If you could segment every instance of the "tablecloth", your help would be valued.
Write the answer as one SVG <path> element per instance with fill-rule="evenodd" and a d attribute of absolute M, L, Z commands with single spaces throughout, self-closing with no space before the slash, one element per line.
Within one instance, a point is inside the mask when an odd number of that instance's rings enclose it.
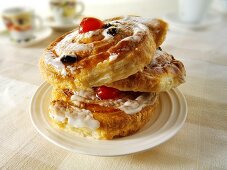
<path fill-rule="evenodd" d="M 29 114 L 29 107 L 30 101 L 36 90 L 43 81 L 39 72 L 38 65 L 38 60 L 44 49 L 50 42 L 60 35 L 60 33 L 53 32 L 52 36 L 41 43 L 28 48 L 21 48 L 10 45 L 3 39 L 0 39 L 0 146 L 0 169 L 91 169 L 95 170 L 100 169 L 138 169 L 142 170 L 155 169 L 227 169 L 227 46 L 227 23 L 224 19 L 223 22 L 204 30 L 192 31 L 180 31 L 170 30 L 164 43 L 162 48 L 172 54 L 178 59 L 184 62 L 187 72 L 186 83 L 180 86 L 179 88 L 185 96 L 188 104 L 188 115 L 185 123 L 179 132 L 172 138 L 166 142 L 150 150 L 143 152 L 125 156 L 113 157 L 99 157 L 76 154 L 65 150 L 58 147 L 49 142 L 40 135 L 32 125 Z"/>

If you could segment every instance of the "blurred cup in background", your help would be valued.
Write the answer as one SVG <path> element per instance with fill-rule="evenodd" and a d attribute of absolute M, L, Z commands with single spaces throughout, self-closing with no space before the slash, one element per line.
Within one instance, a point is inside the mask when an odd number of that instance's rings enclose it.
<path fill-rule="evenodd" d="M 179 0 L 179 17 L 182 22 L 190 23 L 194 24 L 198 23 L 203 20 L 206 15 L 211 3 L 211 0 Z"/>
<path fill-rule="evenodd" d="M 220 0 L 216 1 L 216 9 L 221 12 L 227 14 L 227 0 Z"/>
<path fill-rule="evenodd" d="M 50 0 L 50 6 L 53 17 L 55 22 L 61 25 L 68 24 L 72 24 L 75 18 L 82 14 L 82 13 L 84 10 L 84 4 L 75 0 Z M 80 10 L 77 11 L 78 6 Z"/>
<path fill-rule="evenodd" d="M 9 32 L 12 40 L 18 42 L 25 41 L 29 41 L 34 38 L 34 33 L 35 29 L 42 26 L 42 22 L 41 18 L 35 15 L 33 10 L 29 8 L 25 7 L 14 7 L 6 9 L 5 9 L 2 14 L 3 20 L 7 29 Z M 35 21 L 37 20 L 38 22 Z"/>

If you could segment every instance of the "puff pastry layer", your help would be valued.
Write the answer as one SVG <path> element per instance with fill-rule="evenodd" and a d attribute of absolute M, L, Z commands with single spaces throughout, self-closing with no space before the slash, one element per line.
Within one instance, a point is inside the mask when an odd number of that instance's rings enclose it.
<path fill-rule="evenodd" d="M 74 30 L 71 32 L 67 33 L 51 43 L 40 60 L 40 68 L 42 73 L 47 81 L 54 86 L 76 89 L 84 89 L 109 83 L 126 78 L 142 69 L 151 62 L 156 49 L 164 40 L 167 29 L 167 24 L 163 21 L 158 19 L 146 20 L 140 17 L 130 16 L 125 17 L 121 17 L 110 19 L 105 21 L 105 26 L 104 28 L 82 34 L 79 34 L 78 29 Z M 75 62 L 69 63 L 63 63 L 65 57 L 70 56 L 74 56 Z"/>
<path fill-rule="evenodd" d="M 84 136 L 88 137 L 92 137 L 98 139 L 111 139 L 131 135 L 140 130 L 153 116 L 157 117 L 157 113 L 155 111 L 158 105 L 158 94 L 154 94 L 151 100 L 150 104 L 144 107 L 138 112 L 134 114 L 127 114 L 123 111 L 116 108 L 112 102 L 112 106 L 102 106 L 94 102 L 94 101 L 82 103 L 78 106 L 78 102 L 76 104 L 70 99 L 73 94 L 70 90 L 53 89 L 52 94 L 52 100 L 51 105 L 52 107 L 57 106 L 59 110 L 63 111 L 63 115 L 64 114 L 68 113 L 68 117 L 73 116 L 69 114 L 76 114 L 74 113 L 70 113 L 74 111 L 73 110 L 77 109 L 76 115 L 80 112 L 77 108 L 88 110 L 92 113 L 92 121 L 98 121 L 100 126 L 96 129 L 93 129 L 85 127 L 81 127 L 71 126 L 69 118 L 59 121 L 53 118 L 52 120 L 54 124 L 63 129 L 76 132 Z M 52 108 L 49 113 L 52 113 Z M 95 122 L 90 122 L 93 123 Z"/>

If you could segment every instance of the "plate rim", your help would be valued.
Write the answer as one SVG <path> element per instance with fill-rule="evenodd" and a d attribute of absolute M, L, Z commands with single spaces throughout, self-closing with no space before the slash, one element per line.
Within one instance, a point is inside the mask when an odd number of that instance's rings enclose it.
<path fill-rule="evenodd" d="M 144 149 L 138 149 L 135 151 L 131 151 L 131 150 L 124 153 L 112 154 L 103 154 L 99 153 L 93 154 L 95 153 L 89 153 L 85 151 L 78 150 L 69 148 L 58 142 L 53 139 L 40 130 L 37 126 L 34 120 L 34 116 L 32 112 L 33 106 L 33 104 L 36 99 L 37 93 L 38 95 L 40 91 L 46 87 L 50 86 L 46 81 L 39 85 L 32 97 L 30 103 L 29 111 L 30 119 L 34 128 L 38 131 L 38 133 L 51 143 L 56 145 L 59 147 L 71 152 L 80 154 L 85 155 L 97 156 L 102 157 L 111 157 L 127 155 L 137 153 L 146 151 L 158 146 L 163 143 L 170 139 L 181 129 L 184 124 L 187 117 L 188 112 L 188 108 L 186 99 L 182 92 L 177 88 L 171 89 L 170 91 L 172 90 L 179 95 L 180 95 L 183 100 L 182 101 L 184 105 L 184 109 L 185 111 L 183 119 L 181 121 L 174 130 L 171 131 L 171 133 L 169 133 L 163 137 L 165 139 L 163 139 L 159 142 L 157 142 L 149 147 L 147 147 Z M 90 139 L 92 140 L 99 141 L 96 139 Z M 105 141 L 108 142 L 108 140 Z M 113 141 L 112 139 L 111 142 Z"/>
<path fill-rule="evenodd" d="M 46 32 L 45 36 L 41 37 L 35 37 L 37 38 L 30 40 L 32 41 L 26 42 L 18 43 L 10 40 L 9 37 L 6 38 L 8 38 L 7 43 L 8 43 L 17 47 L 25 48 L 28 47 L 33 46 L 43 41 L 49 37 L 50 37 L 53 32 L 52 29 L 46 26 L 44 26 L 39 29 L 37 29 L 34 31 L 34 35 L 37 36 L 37 34 L 41 33 L 39 32 L 44 32 L 42 33 Z M 1 35 L 6 34 L 9 34 L 8 30 L 5 30 L 5 31 L 1 33 Z M 6 35 L 8 36 L 10 35 Z"/>

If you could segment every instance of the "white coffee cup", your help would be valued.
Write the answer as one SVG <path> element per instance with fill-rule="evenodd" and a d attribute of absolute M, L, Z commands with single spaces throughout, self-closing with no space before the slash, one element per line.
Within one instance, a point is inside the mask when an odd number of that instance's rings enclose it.
<path fill-rule="evenodd" d="M 34 32 L 36 28 L 38 28 L 42 27 L 42 22 L 41 18 L 35 15 L 33 10 L 29 8 L 25 7 L 14 7 L 6 9 L 5 9 L 2 14 L 3 20 L 5 24 L 5 25 L 9 32 L 12 40 L 17 42 L 28 41 L 29 41 L 34 38 Z M 37 20 L 38 22 L 35 21 Z"/>
<path fill-rule="evenodd" d="M 220 0 L 216 1 L 216 5 L 215 3 L 216 6 L 215 6 L 217 10 L 223 13 L 227 14 L 227 0 Z"/>
<path fill-rule="evenodd" d="M 208 10 L 211 3 L 211 0 L 179 0 L 179 17 L 182 22 L 191 23 L 195 24 L 198 23 L 203 20 L 206 15 Z"/>
<path fill-rule="evenodd" d="M 60 25 L 71 24 L 73 24 L 74 19 L 80 15 L 81 15 L 84 10 L 84 4 L 81 2 L 74 0 L 50 0 L 50 6 L 53 17 L 55 22 Z M 79 6 L 79 10 L 77 9 Z"/>

